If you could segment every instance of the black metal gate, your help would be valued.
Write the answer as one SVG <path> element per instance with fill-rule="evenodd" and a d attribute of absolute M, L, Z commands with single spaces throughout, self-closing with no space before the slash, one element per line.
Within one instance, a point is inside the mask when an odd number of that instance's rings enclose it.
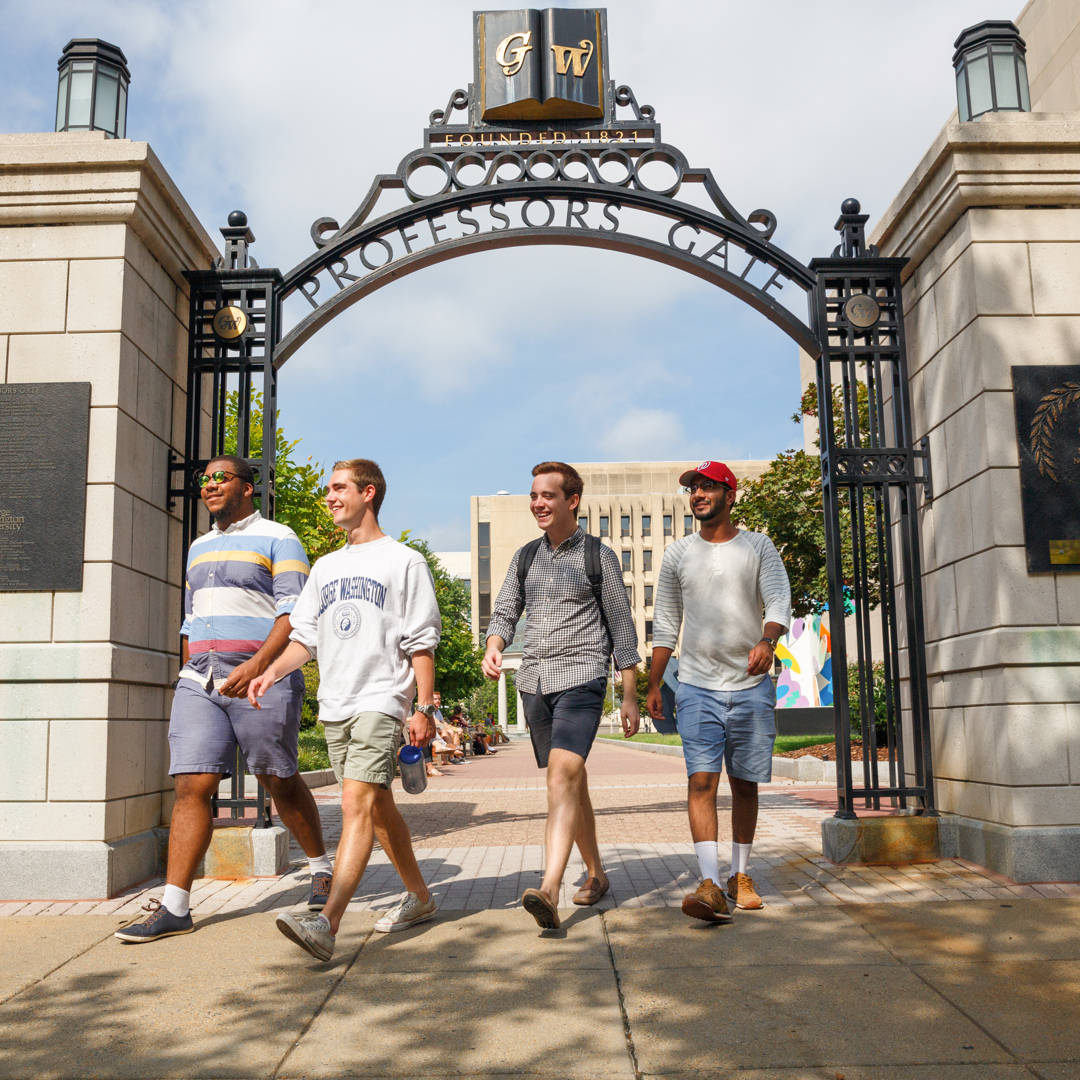
<path fill-rule="evenodd" d="M 478 118 L 474 88 L 453 91 L 446 108 L 432 113 L 421 148 L 407 156 L 393 173 L 380 175 L 344 227 L 327 217 L 312 224 L 313 253 L 287 274 L 258 268 L 247 254 L 253 238 L 243 213 L 230 214 L 224 261 L 213 269 L 192 272 L 186 460 L 174 462 L 170 494 L 184 499 L 184 545 L 196 536 L 198 500 L 190 482 L 194 472 L 226 447 L 225 406 L 230 389 L 239 392 L 237 453 L 250 451 L 251 393 L 263 393 L 263 449 L 257 465 L 262 509 L 270 517 L 274 512 L 274 432 L 277 370 L 299 345 L 339 312 L 403 274 L 471 251 L 526 244 L 584 245 L 618 250 L 666 263 L 726 289 L 765 315 L 817 359 L 825 523 L 829 570 L 839 816 L 854 816 L 856 803 L 934 813 L 916 501 L 920 485 L 929 498 L 928 452 L 913 445 L 900 286 L 901 261 L 866 251 L 858 202 L 847 200 L 837 226 L 843 237 L 833 256 L 804 265 L 771 242 L 777 218 L 769 211 L 736 212 L 708 169 L 691 168 L 681 151 L 663 141 L 652 107 L 639 105 L 630 87 L 611 84 L 602 121 L 568 123 L 566 132 L 532 123 L 485 123 Z M 844 605 L 851 604 L 856 619 L 857 721 L 864 735 L 861 785 L 855 785 L 848 750 L 851 732 Z M 874 664 L 882 665 L 886 762 L 878 775 Z M 883 656 L 874 656 L 871 623 L 880 623 Z M 449 123 L 457 110 L 468 112 L 469 124 Z M 693 187 L 697 199 L 676 198 Z"/>

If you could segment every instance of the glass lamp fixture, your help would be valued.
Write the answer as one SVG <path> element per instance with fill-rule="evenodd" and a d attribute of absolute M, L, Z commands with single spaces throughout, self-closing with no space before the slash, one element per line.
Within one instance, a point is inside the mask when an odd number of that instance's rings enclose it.
<path fill-rule="evenodd" d="M 963 30 L 954 43 L 953 65 L 955 70 L 959 120 L 964 123 L 988 112 L 1007 111 L 1030 111 L 1029 90 L 1025 58 L 1026 46 L 1016 26 L 1010 20 L 987 20 Z"/>
<path fill-rule="evenodd" d="M 109 138 L 124 138 L 126 133 L 127 98 L 130 74 L 123 52 L 116 46 L 97 38 L 80 38 L 69 41 L 58 63 L 58 92 L 55 131 L 81 131 L 102 130 Z"/>

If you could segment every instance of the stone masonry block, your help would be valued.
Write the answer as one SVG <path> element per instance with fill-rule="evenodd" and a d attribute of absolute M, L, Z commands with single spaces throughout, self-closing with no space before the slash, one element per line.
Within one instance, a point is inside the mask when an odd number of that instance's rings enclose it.
<path fill-rule="evenodd" d="M 1032 242 L 1035 247 L 1039 241 L 1057 246 L 1070 241 L 1080 241 L 1080 208 L 1071 207 L 1053 208 L 1003 208 L 975 208 L 969 211 L 971 239 L 976 243 L 1009 241 L 1017 243 Z"/>
<path fill-rule="evenodd" d="M 114 572 L 118 569 L 115 564 L 86 562 L 83 571 L 83 588 L 81 592 L 55 593 L 52 636 L 54 641 L 110 641 Z"/>
<path fill-rule="evenodd" d="M 130 269 L 140 277 L 157 296 L 161 303 L 171 308 L 175 301 L 175 296 L 178 286 L 153 255 L 135 232 L 128 230 L 125 240 L 124 254 Z"/>
<path fill-rule="evenodd" d="M 134 570 L 164 580 L 167 575 L 168 537 L 168 518 L 164 511 L 136 497 L 133 502 L 132 529 L 132 550 L 131 565 Z"/>
<path fill-rule="evenodd" d="M 150 794 L 123 799 L 124 811 L 124 835 L 134 835 L 159 826 L 161 822 L 161 794 L 156 792 Z"/>
<path fill-rule="evenodd" d="M 981 388 L 1012 392 L 1012 365 L 1049 364 L 1071 364 L 1080 353 L 1080 315 L 1065 316 L 1041 316 L 1033 318 L 1005 317 L 989 317 L 976 320 L 972 358 L 963 365 L 960 373 L 968 397 Z"/>
<path fill-rule="evenodd" d="M 63 261 L 18 261 L 14 262 L 0 262 L 0 331 L 11 334 L 61 332 L 65 330 L 65 316 L 68 264 Z"/>
<path fill-rule="evenodd" d="M 925 293 L 913 304 L 905 306 L 904 325 L 908 349 L 909 371 L 914 372 L 918 371 L 938 352 L 940 345 L 938 331 L 935 293 L 931 290 Z"/>
<path fill-rule="evenodd" d="M 81 802 L 0 802 L 0 836 L 5 841 L 83 841 L 104 840 L 122 835 L 123 809 L 121 802 L 108 803 L 99 801 Z M 4 877 L 0 874 L 0 888 Z"/>
<path fill-rule="evenodd" d="M 937 817 L 905 816 L 886 816 L 853 820 L 830 817 L 822 821 L 823 855 L 828 859 L 839 864 L 854 863 L 889 865 L 934 860 L 940 856 L 938 821 Z"/>
<path fill-rule="evenodd" d="M 990 812 L 986 819 L 1003 824 L 1021 827 L 1059 826 L 1072 826 L 1080 828 L 1080 786 L 1001 787 L 993 786 L 989 788 Z"/>
<path fill-rule="evenodd" d="M 1032 284 L 1034 291 L 1035 311 L 1039 314 L 1051 314 L 1074 315 L 1080 314 L 1080 245 L 1073 243 L 1030 243 Z"/>
<path fill-rule="evenodd" d="M 162 438 L 168 438 L 170 434 L 173 384 L 169 376 L 147 358 L 140 354 L 137 374 L 138 388 L 138 400 L 136 417 L 142 425 Z"/>
<path fill-rule="evenodd" d="M 964 779 L 967 774 L 967 762 L 966 733 L 963 709 L 934 709 L 931 714 L 931 743 L 935 777 Z"/>
<path fill-rule="evenodd" d="M 23 593 L 0 593 L 0 641 L 6 642 L 27 641 L 49 641 L 53 612 L 53 593 Z"/>
<path fill-rule="evenodd" d="M 0 722 L 0 801 L 33 800 L 44 800 L 46 796 L 46 780 L 48 745 L 48 722 L 43 720 L 10 720 Z"/>
<path fill-rule="evenodd" d="M 70 224 L 62 226 L 23 226 L 0 231 L 0 258 L 7 260 L 47 260 L 104 259 L 123 256 L 126 230 L 124 224 L 102 224 L 88 225 Z"/>
<path fill-rule="evenodd" d="M 1077 881 L 1080 877 L 1080 827 L 1051 827 L 1017 828 L 961 816 L 956 821 L 959 856 L 1004 874 L 1021 883 L 1038 882 Z"/>
<path fill-rule="evenodd" d="M 124 332 L 143 353 L 156 360 L 157 356 L 157 321 L 163 304 L 143 277 L 129 269 L 124 278 L 122 315 Z"/>
<path fill-rule="evenodd" d="M 75 261 L 70 264 L 68 307 L 66 328 L 69 332 L 92 331 L 120 331 L 124 326 L 122 319 L 122 303 L 124 287 L 124 263 L 122 259 Z"/>
<path fill-rule="evenodd" d="M 969 482 L 973 538 L 976 549 L 997 546 L 1022 546 L 1024 542 L 1023 525 L 1020 513 L 1020 476 L 1018 468 L 992 468 L 974 476 Z"/>
<path fill-rule="evenodd" d="M 113 566 L 113 586 L 111 596 L 111 640 L 143 648 L 149 647 L 149 588 L 151 579 L 145 575 L 120 566 Z"/>
<path fill-rule="evenodd" d="M 954 569 L 950 564 L 939 571 L 923 574 L 924 626 L 928 639 L 933 641 L 957 634 L 957 600 Z"/>
<path fill-rule="evenodd" d="M 961 633 L 998 626 L 1053 624 L 1057 621 L 1053 581 L 1046 577 L 1032 577 L 1027 574 L 1024 551 L 1020 548 L 993 548 L 957 562 L 955 567 L 958 603 L 959 628 Z"/>
<path fill-rule="evenodd" d="M 1026 785 L 1069 784 L 1066 718 L 1061 704 L 1041 704 L 968 706 L 963 710 L 964 722 L 966 768 L 958 777 L 974 781 L 1017 787 Z"/>
<path fill-rule="evenodd" d="M 109 716 L 110 691 L 108 683 L 65 683 L 60 688 L 54 683 L 0 683 L 0 720 L 16 720 L 95 717 Z"/>
<path fill-rule="evenodd" d="M 256 876 L 273 876 L 284 872 L 288 865 L 288 832 L 280 826 L 265 828 L 255 828 L 248 826 L 215 827 L 210 847 L 203 862 L 203 875 L 216 878 L 242 878 Z"/>
<path fill-rule="evenodd" d="M 1080 624 L 1080 573 L 1055 574 L 1055 585 L 1059 622 L 1073 625 Z"/>
<path fill-rule="evenodd" d="M 54 334 L 15 335 L 11 342 L 7 381 L 16 382 L 91 382 L 91 406 L 119 406 L 133 412 L 135 404 L 134 381 L 135 370 L 132 355 L 121 348 L 120 333 L 73 333 Z"/>
<path fill-rule="evenodd" d="M 974 263 L 977 315 L 1031 314 L 1033 310 L 1027 245 L 1023 243 L 974 243 L 969 250 Z"/>
<path fill-rule="evenodd" d="M 1069 765 L 1069 778 L 1071 784 L 1080 784 L 1080 703 L 1070 703 L 1065 705 L 1067 741 L 1067 750 Z"/>

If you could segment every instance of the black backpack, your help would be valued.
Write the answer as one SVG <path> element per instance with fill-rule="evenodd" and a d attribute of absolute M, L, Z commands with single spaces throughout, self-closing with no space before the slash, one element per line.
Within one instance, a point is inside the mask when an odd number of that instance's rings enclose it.
<path fill-rule="evenodd" d="M 600 617 L 610 645 L 613 639 L 605 614 L 602 602 L 602 592 L 603 578 L 601 556 L 601 541 L 591 534 L 584 534 L 584 561 L 586 574 L 599 611 Z M 524 602 L 526 577 L 535 559 L 538 550 L 545 537 L 541 536 L 528 543 L 518 550 L 517 574 L 521 596 Z"/>

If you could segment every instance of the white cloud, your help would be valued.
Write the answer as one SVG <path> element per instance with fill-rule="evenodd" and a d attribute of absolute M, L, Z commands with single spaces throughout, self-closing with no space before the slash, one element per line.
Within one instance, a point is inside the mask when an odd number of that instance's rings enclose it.
<path fill-rule="evenodd" d="M 607 427 L 600 439 L 601 448 L 614 460 L 676 460 L 687 456 L 688 443 L 682 422 L 674 412 L 656 409 L 633 409 L 619 417 Z"/>

